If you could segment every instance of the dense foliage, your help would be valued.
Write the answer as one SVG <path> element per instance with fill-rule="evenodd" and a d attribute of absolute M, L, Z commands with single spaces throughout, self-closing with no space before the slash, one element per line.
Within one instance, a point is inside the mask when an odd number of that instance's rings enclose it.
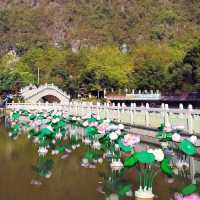
<path fill-rule="evenodd" d="M 13 1 L 3 0 L 0 4 L 0 92 L 7 91 L 15 91 L 22 86 L 32 83 L 37 83 L 38 68 L 40 72 L 40 83 L 53 82 L 67 91 L 75 95 L 83 91 L 87 93 L 91 91 L 101 91 L 105 88 L 110 89 L 128 88 L 141 89 L 159 89 L 164 92 L 187 92 L 200 90 L 200 23 L 199 18 L 200 14 L 199 9 L 200 5 L 199 1 L 175 0 L 146 0 L 142 1 L 138 0 L 75 0 L 58 0 L 54 1 L 44 0 L 40 1 L 36 0 Z M 16 54 L 9 53 L 10 49 L 15 50 Z M 123 48 L 123 44 L 128 45 L 125 52 Z"/>

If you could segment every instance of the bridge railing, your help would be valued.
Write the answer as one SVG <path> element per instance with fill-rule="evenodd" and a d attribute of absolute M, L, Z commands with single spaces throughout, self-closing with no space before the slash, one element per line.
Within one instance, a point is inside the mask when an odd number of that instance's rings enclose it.
<path fill-rule="evenodd" d="M 70 98 L 70 97 L 67 93 L 63 91 L 58 87 L 56 86 L 52 83 L 53 84 L 49 84 L 45 83 L 47 84 L 41 85 L 37 88 L 38 87 L 33 87 L 33 90 L 29 90 L 29 88 L 28 90 L 29 86 L 25 87 L 26 88 L 21 89 L 21 92 L 23 95 L 24 93 L 27 99 L 32 97 L 32 96 L 36 95 L 45 89 L 51 89 L 55 90 L 65 97 Z"/>
<path fill-rule="evenodd" d="M 102 118 L 107 118 L 118 122 L 149 127 L 152 128 L 157 128 L 162 123 L 169 123 L 175 126 L 182 126 L 186 132 L 191 133 L 200 134 L 200 109 L 193 109 L 191 104 L 186 110 L 181 103 L 178 109 L 169 108 L 167 104 L 162 104 L 160 108 L 150 108 L 148 102 L 145 106 L 139 107 L 133 103 L 130 107 L 126 107 L 125 104 L 119 104 L 117 105 L 105 103 L 104 105 L 99 103 L 95 104 L 84 102 L 71 102 L 66 104 L 52 103 L 39 103 L 35 104 L 27 103 L 17 103 L 7 104 L 7 109 L 17 109 L 40 110 L 61 110 L 66 111 L 72 114 L 83 116 L 89 113 L 94 113 L 98 115 Z"/>

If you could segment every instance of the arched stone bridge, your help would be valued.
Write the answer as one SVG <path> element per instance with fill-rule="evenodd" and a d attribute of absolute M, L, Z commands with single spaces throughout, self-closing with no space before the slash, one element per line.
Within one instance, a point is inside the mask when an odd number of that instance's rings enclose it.
<path fill-rule="evenodd" d="M 21 89 L 21 94 L 25 101 L 31 103 L 45 102 L 49 100 L 50 98 L 51 102 L 58 102 L 62 104 L 68 103 L 70 99 L 70 96 L 68 95 L 56 86 L 53 84 L 46 84 L 38 87 L 31 85 Z"/>

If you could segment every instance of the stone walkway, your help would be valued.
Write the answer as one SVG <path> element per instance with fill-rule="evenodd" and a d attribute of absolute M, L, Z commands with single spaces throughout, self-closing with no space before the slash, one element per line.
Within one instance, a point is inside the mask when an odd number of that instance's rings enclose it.
<path fill-rule="evenodd" d="M 133 127 L 129 127 L 131 128 L 126 128 L 127 132 L 135 134 L 140 135 L 141 139 L 141 141 L 148 143 L 149 143 L 153 144 L 158 145 L 160 146 L 160 142 L 159 141 L 156 137 L 157 131 L 150 130 L 139 128 Z M 197 141 L 196 145 L 198 148 L 198 155 L 200 155 L 200 137 Z"/>

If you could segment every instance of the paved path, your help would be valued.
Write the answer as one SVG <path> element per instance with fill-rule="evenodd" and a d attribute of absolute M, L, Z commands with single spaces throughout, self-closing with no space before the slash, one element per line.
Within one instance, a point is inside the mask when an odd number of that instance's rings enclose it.
<path fill-rule="evenodd" d="M 127 131 L 131 133 L 137 134 L 141 136 L 141 140 L 145 142 L 151 143 L 153 144 L 160 145 L 160 143 L 158 139 L 156 137 L 157 131 L 150 130 L 144 129 L 133 127 L 129 128 L 127 128 Z M 199 138 L 196 145 L 199 149 L 200 151 L 200 138 Z"/>

